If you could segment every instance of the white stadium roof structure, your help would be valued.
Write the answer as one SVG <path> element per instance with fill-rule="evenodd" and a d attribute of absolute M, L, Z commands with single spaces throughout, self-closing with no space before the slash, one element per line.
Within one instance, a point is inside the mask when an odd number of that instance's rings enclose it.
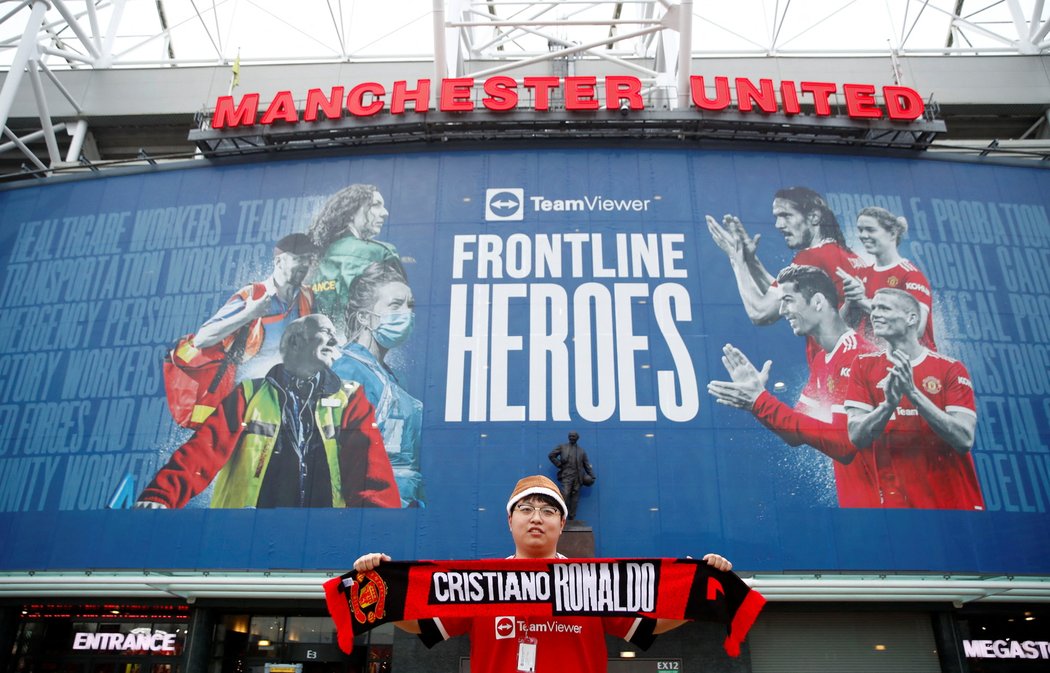
<path fill-rule="evenodd" d="M 732 3 L 663 0 L 514 2 L 505 0 L 401 0 L 395 3 L 327 0 L 9 0 L 0 3 L 0 181 L 40 178 L 71 172 L 187 159 L 211 154 L 337 145 L 341 146 L 546 137 L 660 138 L 687 144 L 746 140 L 849 144 L 1037 161 L 1050 158 L 1050 10 L 1045 0 L 737 0 Z M 631 74 L 643 80 L 646 110 L 628 115 L 595 115 L 582 125 L 570 114 L 504 116 L 499 127 L 468 118 L 431 113 L 365 124 L 348 122 L 321 135 L 286 133 L 229 142 L 210 133 L 207 123 L 218 96 L 257 91 L 264 102 L 285 88 L 301 99 L 309 88 L 449 77 L 495 76 Z M 884 127 L 836 129 L 799 115 L 786 124 L 753 125 L 686 110 L 690 74 L 786 80 L 858 81 L 912 87 L 926 99 L 927 115 L 911 134 L 887 133 Z M 238 87 L 232 89 L 235 64 L 239 71 Z"/>

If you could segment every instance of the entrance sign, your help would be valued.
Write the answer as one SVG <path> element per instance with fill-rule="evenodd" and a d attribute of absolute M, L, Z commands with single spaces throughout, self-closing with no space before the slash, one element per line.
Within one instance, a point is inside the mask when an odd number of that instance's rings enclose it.
<path fill-rule="evenodd" d="M 126 634 L 122 633 L 101 633 L 79 632 L 75 634 L 72 649 L 77 650 L 140 652 L 175 652 L 177 635 L 158 630 L 154 631 L 148 628 L 137 628 Z"/>

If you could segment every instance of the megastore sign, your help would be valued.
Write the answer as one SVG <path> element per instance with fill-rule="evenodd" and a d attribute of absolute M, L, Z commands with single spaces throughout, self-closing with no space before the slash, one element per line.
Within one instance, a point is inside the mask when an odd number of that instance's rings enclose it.
<path fill-rule="evenodd" d="M 642 81 L 637 77 L 620 75 L 601 78 L 590 76 L 560 78 L 547 76 L 524 77 L 521 82 L 506 76 L 494 76 L 479 82 L 473 78 L 445 78 L 433 84 L 428 78 L 410 82 L 402 80 L 386 85 L 376 82 L 308 89 L 302 109 L 298 109 L 295 96 L 291 90 L 278 91 L 268 102 L 260 118 L 260 93 L 245 93 L 238 100 L 229 95 L 218 97 L 210 126 L 215 129 L 260 125 L 311 123 L 344 116 L 369 117 L 385 111 L 392 115 L 418 114 L 432 111 L 432 93 L 438 98 L 434 109 L 441 112 L 471 112 L 477 110 L 496 113 L 520 110 L 543 112 L 550 110 L 552 100 L 558 98 L 568 111 L 623 110 L 644 110 L 646 106 L 642 94 Z M 744 113 L 797 115 L 808 105 L 816 117 L 833 117 L 832 95 L 842 95 L 846 118 L 858 120 L 885 119 L 898 122 L 911 122 L 921 117 L 925 109 L 922 97 L 910 87 L 812 81 L 799 82 L 741 78 L 690 76 L 690 102 L 699 111 L 720 111 L 733 108 Z M 709 95 L 706 87 L 713 83 L 714 95 Z M 477 87 L 485 95 L 475 101 Z"/>
<path fill-rule="evenodd" d="M 1008 574 L 1050 574 L 1050 454 L 1050 171 L 1040 169 L 878 157 L 747 151 L 546 148 L 334 156 L 186 168 L 0 190 L 0 540 L 0 569 L 137 568 L 343 568 L 378 543 L 396 559 L 505 557 L 506 494 L 525 473 L 557 474 L 548 455 L 575 430 L 598 478 L 580 499 L 578 516 L 594 526 L 603 557 L 675 557 L 718 548 L 747 570 L 911 570 Z"/>
<path fill-rule="evenodd" d="M 963 640 L 964 651 L 967 658 L 984 659 L 1050 659 L 1050 642 L 1046 641 L 1018 640 L 1004 639 L 1006 640 Z"/>

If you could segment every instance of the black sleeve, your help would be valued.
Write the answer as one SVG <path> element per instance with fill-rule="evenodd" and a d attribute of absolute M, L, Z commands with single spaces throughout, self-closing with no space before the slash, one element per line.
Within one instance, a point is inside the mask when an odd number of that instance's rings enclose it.
<path fill-rule="evenodd" d="M 642 617 L 633 634 L 628 642 L 629 642 L 639 647 L 643 650 L 648 650 L 651 645 L 655 642 L 657 636 L 654 632 L 657 623 L 656 619 Z"/>
<path fill-rule="evenodd" d="M 444 641 L 443 635 L 433 619 L 420 619 L 418 621 L 421 631 L 418 637 L 427 648 L 431 648 L 437 644 Z"/>

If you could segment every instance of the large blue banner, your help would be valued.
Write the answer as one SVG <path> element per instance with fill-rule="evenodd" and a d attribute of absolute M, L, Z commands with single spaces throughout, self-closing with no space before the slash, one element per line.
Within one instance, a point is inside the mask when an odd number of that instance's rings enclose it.
<path fill-rule="evenodd" d="M 594 527 L 601 556 L 680 556 L 718 550 L 747 571 L 881 570 L 1045 574 L 1050 572 L 1050 517 L 1050 174 L 1044 169 L 836 155 L 627 149 L 422 153 L 196 167 L 11 189 L 0 194 L 0 569 L 117 568 L 345 568 L 360 552 L 381 549 L 400 559 L 502 556 L 508 551 L 505 501 L 516 479 L 530 473 L 559 474 L 549 454 L 574 430 L 598 480 L 581 491 L 577 516 Z"/>

